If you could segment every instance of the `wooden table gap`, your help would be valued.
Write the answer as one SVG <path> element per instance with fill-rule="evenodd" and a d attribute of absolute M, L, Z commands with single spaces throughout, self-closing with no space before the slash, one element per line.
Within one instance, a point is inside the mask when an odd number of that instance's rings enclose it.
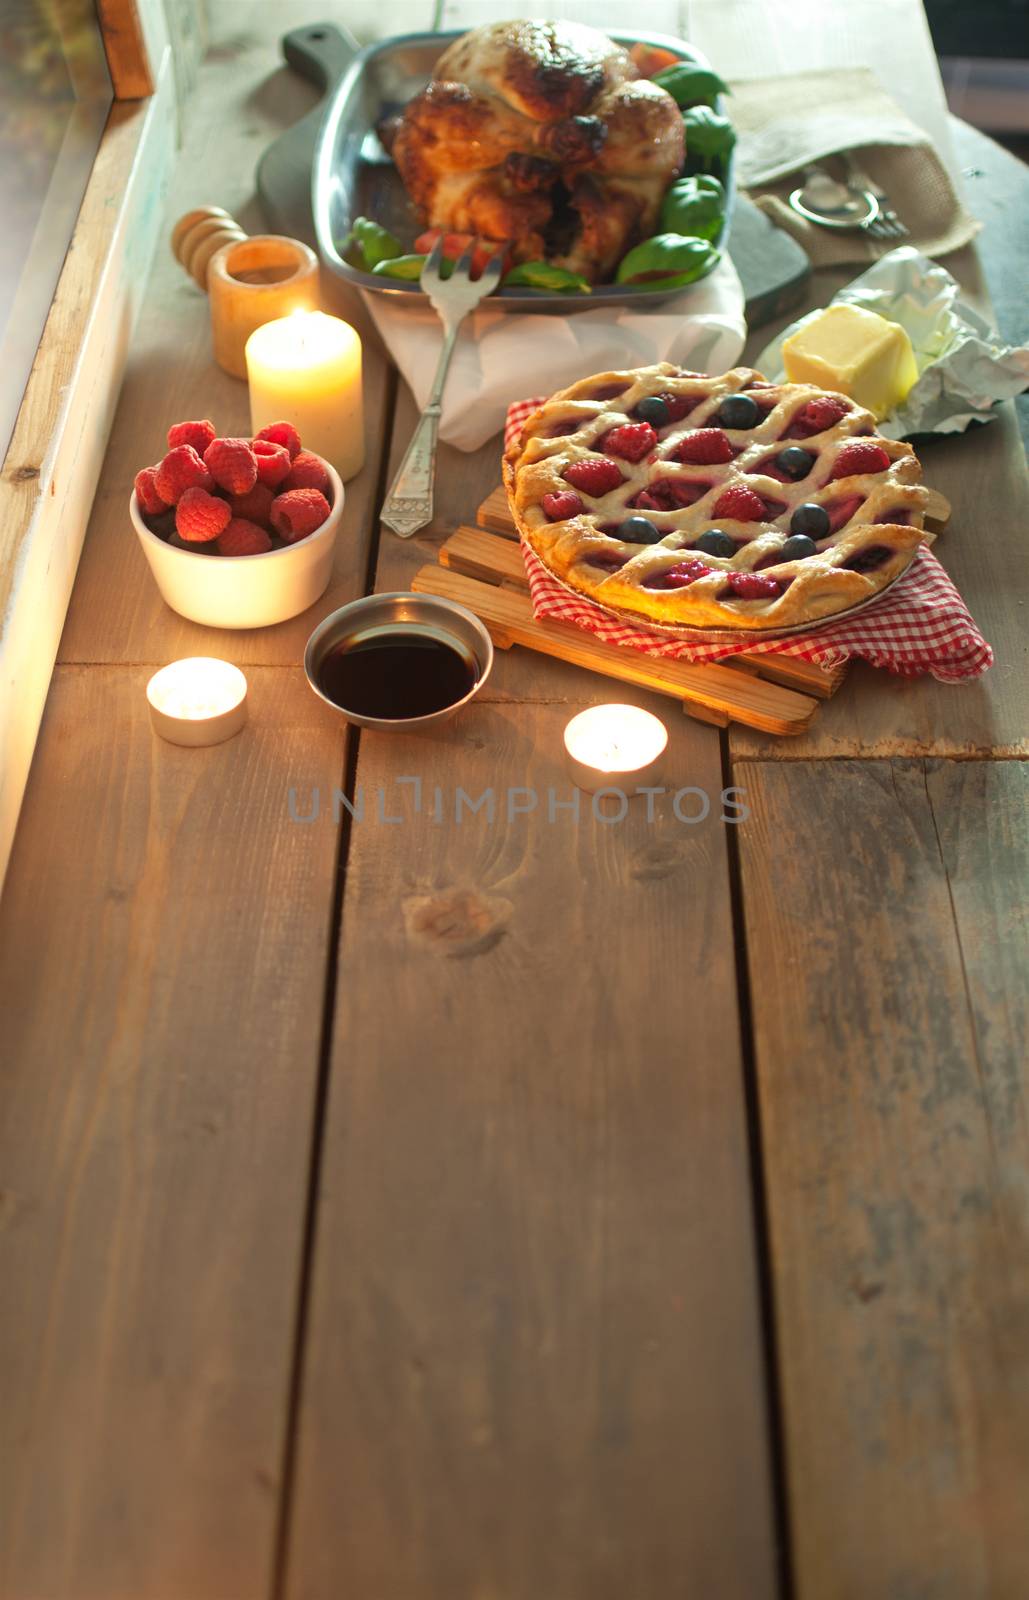
<path fill-rule="evenodd" d="M 740 843 L 737 826 L 726 827 L 728 875 L 736 968 L 736 984 L 740 1022 L 741 1058 L 747 1138 L 750 1159 L 754 1238 L 762 1330 L 772 1507 L 776 1526 L 781 1600 L 791 1600 L 795 1593 L 792 1554 L 792 1538 L 785 1451 L 786 1435 L 780 1379 L 774 1274 L 765 1172 L 765 1159 L 748 955 Z M 723 791 L 735 785 L 729 729 L 720 731 Z"/>

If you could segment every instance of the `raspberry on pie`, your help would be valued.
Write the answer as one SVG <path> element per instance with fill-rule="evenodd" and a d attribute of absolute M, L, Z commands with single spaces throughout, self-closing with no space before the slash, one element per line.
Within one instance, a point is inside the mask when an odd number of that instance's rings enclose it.
<path fill-rule="evenodd" d="M 842 396 L 827 393 L 817 394 L 797 410 L 793 420 L 793 426 L 797 433 L 807 437 L 835 426 L 851 409 L 850 402 Z"/>
<path fill-rule="evenodd" d="M 769 383 L 750 368 L 737 368 L 720 376 L 688 374 L 667 363 L 587 378 L 558 393 L 532 416 L 504 458 L 505 486 L 519 533 L 557 580 L 611 610 L 665 625 L 775 632 L 850 610 L 878 593 L 908 569 L 920 546 L 934 536 L 924 528 L 925 515 L 944 520 L 949 509 L 943 497 L 921 485 L 921 467 L 910 445 L 879 436 L 873 416 L 845 397 L 805 384 Z M 658 452 L 619 451 L 620 442 L 642 442 L 639 407 L 649 399 L 660 399 L 671 420 L 660 425 Z M 759 389 L 761 408 L 751 427 L 733 428 L 718 416 L 726 398 Z M 569 487 L 599 501 L 568 520 Z M 643 512 L 660 537 L 642 544 L 633 534 Z M 705 536 L 702 562 L 683 554 Z M 791 448 L 786 470 L 769 470 Z M 813 448 L 792 443 L 819 435 Z"/>
<path fill-rule="evenodd" d="M 618 487 L 625 481 L 621 470 L 614 462 L 601 456 L 594 455 L 575 460 L 570 464 L 564 474 L 565 480 L 576 488 L 594 497 L 601 497 Z M 560 491 L 560 484 L 554 484 L 555 491 Z"/>
<path fill-rule="evenodd" d="M 724 490 L 716 501 L 712 511 L 714 517 L 721 520 L 730 519 L 742 521 L 761 521 L 765 514 L 765 504 L 759 495 L 749 486 L 742 484 L 734 484 Z"/>
<path fill-rule="evenodd" d="M 644 421 L 633 423 L 626 423 L 612 430 L 604 439 L 604 448 L 607 453 L 635 463 L 644 459 L 654 447 L 657 441 L 657 434 L 651 425 Z"/>
<path fill-rule="evenodd" d="M 890 457 L 884 448 L 871 439 L 861 439 L 845 443 L 836 456 L 830 477 L 834 480 L 858 474 L 883 472 L 890 467 Z"/>
<path fill-rule="evenodd" d="M 711 428 L 692 430 L 684 434 L 671 452 L 665 453 L 668 459 L 698 464 L 723 464 L 732 460 L 735 451 L 723 429 Z"/>

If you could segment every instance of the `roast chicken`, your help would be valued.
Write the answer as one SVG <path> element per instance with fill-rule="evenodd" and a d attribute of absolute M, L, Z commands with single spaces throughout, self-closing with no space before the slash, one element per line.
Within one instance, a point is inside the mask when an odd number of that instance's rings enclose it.
<path fill-rule="evenodd" d="M 627 52 L 603 34 L 579 24 L 517 21 L 482 26 L 457 39 L 438 60 L 433 81 L 408 106 L 389 132 L 392 155 L 407 190 L 429 227 L 509 241 L 514 261 L 545 260 L 596 282 L 610 278 L 618 261 L 634 243 L 654 232 L 662 197 L 684 162 L 683 119 L 673 99 L 660 86 L 639 77 Z"/>

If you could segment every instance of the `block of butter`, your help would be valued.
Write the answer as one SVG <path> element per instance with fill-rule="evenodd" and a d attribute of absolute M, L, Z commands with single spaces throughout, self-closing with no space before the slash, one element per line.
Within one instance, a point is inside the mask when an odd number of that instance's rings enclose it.
<path fill-rule="evenodd" d="M 809 382 L 826 389 L 840 391 L 881 419 L 902 402 L 918 377 L 911 341 L 902 327 L 860 307 L 844 303 L 826 307 L 785 341 L 782 352 L 787 379 L 792 382 Z"/>

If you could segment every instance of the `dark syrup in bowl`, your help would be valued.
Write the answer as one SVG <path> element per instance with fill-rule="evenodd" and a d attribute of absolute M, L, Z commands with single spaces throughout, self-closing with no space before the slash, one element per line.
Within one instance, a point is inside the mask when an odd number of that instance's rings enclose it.
<path fill-rule="evenodd" d="M 315 674 L 320 691 L 340 709 L 363 716 L 386 720 L 402 720 L 430 715 L 457 704 L 474 688 L 479 676 L 476 657 L 457 642 L 424 628 L 407 627 L 398 629 L 378 629 L 354 635 L 329 649 Z"/>

